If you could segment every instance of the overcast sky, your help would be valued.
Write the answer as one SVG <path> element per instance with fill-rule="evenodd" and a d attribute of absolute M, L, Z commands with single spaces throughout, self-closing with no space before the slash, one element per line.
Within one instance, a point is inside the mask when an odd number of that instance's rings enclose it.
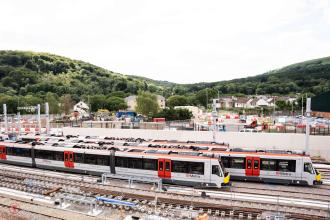
<path fill-rule="evenodd" d="M 267 0 L 217 1 L 168 0 L 164 1 L 152 0 L 148 1 L 136 0 L 19 0 L 0 0 L 0 49 L 27 50 L 52 53 L 86 61 L 119 73 L 144 76 L 154 79 L 183 83 L 206 81 L 218 81 L 255 75 L 293 63 L 315 58 L 330 56 L 330 0 Z"/>

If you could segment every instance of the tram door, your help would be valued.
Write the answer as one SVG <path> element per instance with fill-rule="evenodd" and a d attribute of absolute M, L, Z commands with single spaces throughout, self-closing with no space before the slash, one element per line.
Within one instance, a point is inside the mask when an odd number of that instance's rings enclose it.
<path fill-rule="evenodd" d="M 163 178 L 171 178 L 171 160 L 167 159 L 158 159 L 158 177 Z"/>
<path fill-rule="evenodd" d="M 4 146 L 0 146 L 0 159 L 2 160 L 6 160 L 6 147 Z"/>
<path fill-rule="evenodd" d="M 246 157 L 246 163 L 245 172 L 246 176 L 259 176 L 260 174 L 260 158 L 258 157 Z"/>
<path fill-rule="evenodd" d="M 69 151 L 64 151 L 64 163 L 65 167 L 71 168 L 75 168 L 74 167 L 73 152 Z"/>

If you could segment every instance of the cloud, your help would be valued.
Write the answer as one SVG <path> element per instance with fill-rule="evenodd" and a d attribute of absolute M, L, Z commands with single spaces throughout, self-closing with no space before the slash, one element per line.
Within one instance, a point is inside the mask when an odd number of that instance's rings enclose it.
<path fill-rule="evenodd" d="M 5 0 L 1 2 L 0 25 L 0 49 L 8 49 L 44 51 L 83 60 L 121 73 L 142 75 L 150 78 L 184 83 L 204 81 L 217 81 L 259 74 L 291 63 L 324 56 L 329 56 L 330 46 L 328 42 L 330 30 L 330 5 L 329 1 L 292 0 L 288 1 L 281 0 L 267 1 L 257 0 L 249 1 L 239 0 L 227 1 L 157 1 L 153 0 L 145 1 L 123 0 L 119 1 L 101 0 L 94 1 L 72 0 L 51 0 L 47 1 L 37 0 L 22 1 L 14 0 Z"/>

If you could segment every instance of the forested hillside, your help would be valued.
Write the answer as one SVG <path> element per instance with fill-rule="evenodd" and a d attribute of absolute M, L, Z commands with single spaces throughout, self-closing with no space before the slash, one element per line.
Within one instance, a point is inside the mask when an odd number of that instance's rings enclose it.
<path fill-rule="evenodd" d="M 183 84 L 177 84 L 165 81 L 159 81 L 137 76 L 130 76 L 112 72 L 85 62 L 46 53 L 41 53 L 22 51 L 0 51 L 0 103 L 7 103 L 9 107 L 9 111 L 15 112 L 18 105 L 31 105 L 45 101 L 51 101 L 56 105 L 57 101 L 68 102 L 76 102 L 82 99 L 98 103 L 94 109 L 110 106 L 116 106 L 117 103 L 123 104 L 122 98 L 131 94 L 136 94 L 140 91 L 148 91 L 162 95 L 166 97 L 177 95 L 185 96 L 184 101 L 180 103 L 199 105 L 204 105 L 207 103 L 206 98 L 211 99 L 217 95 L 219 90 L 220 95 L 248 95 L 261 94 L 294 95 L 298 93 L 303 93 L 318 94 L 330 90 L 330 57 L 308 61 L 292 65 L 266 73 L 252 77 L 209 83 Z M 116 102 L 108 103 L 109 99 Z M 227 74 L 220 71 L 219 69 L 219 74 Z M 182 100 L 183 97 L 175 97 Z M 59 107 L 54 105 L 52 109 Z"/>
<path fill-rule="evenodd" d="M 223 94 L 230 94 L 241 93 L 246 95 L 263 94 L 271 94 L 284 95 L 300 93 L 305 93 L 318 94 L 330 90 L 330 56 L 325 58 L 317 59 L 295 64 L 263 74 L 251 77 L 211 83 L 201 83 L 185 85 L 184 88 L 187 92 L 195 92 L 205 88 L 213 88 L 219 91 Z"/>
<path fill-rule="evenodd" d="M 77 101 L 81 95 L 88 94 L 107 94 L 114 91 L 121 91 L 136 94 L 138 90 L 149 90 L 153 92 L 158 92 L 163 89 L 145 81 L 136 79 L 109 71 L 85 62 L 74 60 L 59 56 L 43 53 L 8 51 L 0 51 L 0 77 L 1 81 L 0 88 L 0 92 L 12 95 L 25 95 L 31 93 L 40 96 L 47 92 L 53 92 L 60 96 L 66 94 L 71 94 Z"/>

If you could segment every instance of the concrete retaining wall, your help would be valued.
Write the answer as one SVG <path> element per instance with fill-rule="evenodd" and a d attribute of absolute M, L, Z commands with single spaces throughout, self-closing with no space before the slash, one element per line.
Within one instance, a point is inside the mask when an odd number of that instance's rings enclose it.
<path fill-rule="evenodd" d="M 228 132 L 216 132 L 216 142 L 222 142 L 229 143 L 231 147 L 258 148 L 277 149 L 281 149 L 304 150 L 305 142 L 305 134 L 273 133 L 250 133 Z M 178 131 L 156 130 L 130 129 L 116 129 L 94 128 L 71 128 L 65 127 L 63 130 L 64 135 L 70 134 L 87 136 L 86 135 L 104 136 L 144 138 L 147 139 L 160 139 L 186 141 L 213 141 L 213 132 L 209 131 Z M 320 156 L 330 162 L 330 136 L 314 136 L 314 135 L 310 137 L 310 154 L 313 156 Z"/>

